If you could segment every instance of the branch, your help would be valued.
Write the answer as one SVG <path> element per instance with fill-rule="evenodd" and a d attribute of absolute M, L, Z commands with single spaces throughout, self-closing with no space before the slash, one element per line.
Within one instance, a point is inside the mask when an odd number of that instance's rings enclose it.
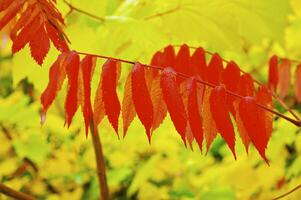
<path fill-rule="evenodd" d="M 100 190 L 101 192 L 101 200 L 108 200 L 109 198 L 109 190 L 106 175 L 105 162 L 102 147 L 101 142 L 97 128 L 94 127 L 94 124 L 92 120 L 90 124 L 90 128 L 92 135 L 93 146 L 94 148 L 96 161 L 97 167 L 97 172 Z"/>
<path fill-rule="evenodd" d="M 70 10 L 69 11 L 66 15 L 65 17 L 69 15 L 74 11 L 78 12 L 87 16 L 103 23 L 106 20 L 102 17 L 100 17 L 95 15 L 83 10 L 72 5 L 71 3 L 67 2 L 67 0 L 63 0 L 64 3 L 68 6 Z"/>
<path fill-rule="evenodd" d="M 291 194 L 301 188 L 301 184 L 297 186 L 288 192 L 284 194 L 272 199 L 273 200 L 278 200 L 283 198 Z"/>
<path fill-rule="evenodd" d="M 1 193 L 7 196 L 15 199 L 24 200 L 34 200 L 35 198 L 27 194 L 17 191 L 14 190 L 2 184 L 0 184 L 0 193 Z"/>
<path fill-rule="evenodd" d="M 286 116 L 283 114 L 273 110 L 261 104 L 257 103 L 256 104 L 257 106 L 282 118 L 299 127 L 301 127 L 301 120 L 295 120 Z M 125 63 L 130 64 L 136 64 L 134 63 L 136 62 L 127 60 L 115 58 L 107 56 L 93 54 L 81 52 L 76 52 L 79 54 L 84 55 L 88 55 L 100 58 L 106 59 L 110 59 Z M 215 89 L 216 85 L 210 83 L 206 81 L 204 81 L 200 79 L 196 79 L 197 82 Z M 143 64 L 143 66 L 149 68 L 161 71 L 165 70 L 164 69 L 163 67 L 150 65 L 146 64 Z M 226 93 L 237 98 L 243 99 L 244 97 L 238 94 L 232 92 L 228 90 L 226 90 Z M 175 72 L 177 76 L 185 79 L 189 79 L 191 77 L 188 75 L 183 73 L 177 72 Z"/>

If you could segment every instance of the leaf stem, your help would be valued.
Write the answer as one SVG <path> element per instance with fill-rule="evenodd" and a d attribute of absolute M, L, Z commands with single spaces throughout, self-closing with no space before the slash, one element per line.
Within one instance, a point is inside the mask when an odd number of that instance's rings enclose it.
<path fill-rule="evenodd" d="M 106 176 L 106 172 L 104 156 L 102 148 L 101 140 L 100 139 L 98 130 L 94 126 L 93 120 L 92 122 L 91 120 L 90 127 L 92 137 L 93 145 L 95 153 L 95 156 L 97 168 L 97 172 L 99 184 L 99 186 L 101 194 L 101 200 L 108 200 L 109 198 L 109 189 Z"/>
<path fill-rule="evenodd" d="M 106 20 L 102 17 L 100 17 L 90 13 L 74 6 L 66 0 L 63 0 L 64 3 L 68 6 L 70 10 L 69 11 L 66 15 L 65 17 L 72 13 L 72 11 L 74 11 L 78 12 L 87 16 L 103 23 Z"/>
<path fill-rule="evenodd" d="M 287 196 L 300 189 L 301 189 L 301 184 L 297 186 L 291 190 L 286 193 L 281 195 L 277 197 L 272 199 L 273 200 L 278 200 L 283 198 Z"/>
<path fill-rule="evenodd" d="M 15 199 L 24 200 L 34 200 L 35 198 L 29 195 L 22 192 L 16 191 L 2 184 L 0 184 L 0 193 L 1 193 L 7 196 Z"/>
<path fill-rule="evenodd" d="M 256 103 L 258 107 L 259 107 L 280 117 L 299 127 L 301 127 L 301 120 L 295 120 L 284 115 L 265 106 L 261 104 L 257 103 Z M 131 64 L 135 64 L 135 62 L 133 61 L 125 60 L 107 56 L 92 54 L 81 52 L 77 52 L 78 54 L 85 55 L 89 55 L 100 58 L 107 59 L 112 59 L 121 62 Z M 216 85 L 210 83 L 202 80 L 200 79 L 196 79 L 197 82 L 208 86 L 215 89 Z M 145 64 L 143 64 L 143 66 L 154 69 L 162 71 L 165 69 L 162 67 Z M 244 98 L 244 97 L 238 94 L 232 92 L 228 90 L 225 92 L 232 96 L 242 99 Z M 175 72 L 178 76 L 186 79 L 190 78 L 190 76 L 186 74 L 178 72 Z"/>

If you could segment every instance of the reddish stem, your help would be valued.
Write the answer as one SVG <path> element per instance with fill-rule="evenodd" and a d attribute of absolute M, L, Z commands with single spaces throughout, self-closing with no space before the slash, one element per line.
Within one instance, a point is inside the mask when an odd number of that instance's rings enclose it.
<path fill-rule="evenodd" d="M 282 114 L 264 106 L 264 105 L 256 103 L 257 106 L 278 116 L 282 118 L 299 127 L 301 127 L 301 121 L 292 119 Z M 134 63 L 136 62 L 123 59 L 120 59 L 107 56 L 92 54 L 81 52 L 77 52 L 78 54 L 85 55 L 89 55 L 100 58 L 107 59 L 112 59 L 121 62 L 131 64 L 136 64 Z M 210 83 L 202 80 L 200 79 L 196 79 L 197 82 L 208 86 L 214 88 L 217 86 L 215 85 Z M 142 64 L 146 67 L 162 71 L 165 69 L 163 67 L 150 65 L 146 64 Z M 242 99 L 244 98 L 243 96 L 239 95 L 228 90 L 226 90 L 227 93 L 232 96 Z M 180 77 L 185 78 L 185 79 L 190 78 L 190 76 L 183 73 L 178 72 L 174 72 Z"/>

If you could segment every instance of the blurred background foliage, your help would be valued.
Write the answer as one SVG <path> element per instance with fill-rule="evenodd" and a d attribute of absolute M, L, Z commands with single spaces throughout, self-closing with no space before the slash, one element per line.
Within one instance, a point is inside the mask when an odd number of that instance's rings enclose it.
<path fill-rule="evenodd" d="M 258 79 L 266 83 L 267 75 L 267 61 L 272 54 L 301 60 L 301 0 L 231 0 L 227 1 L 221 0 L 92 0 L 88 1 L 78 0 L 67 1 L 72 5 L 102 18 L 104 20 L 97 20 L 75 11 L 69 13 L 70 9 L 62 0 L 57 0 L 59 9 L 66 18 L 66 32 L 72 41 L 71 48 L 80 51 L 112 56 L 149 63 L 153 53 L 168 44 L 179 44 L 186 43 L 192 46 L 202 46 L 211 51 L 218 52 L 227 59 L 234 59 L 243 69 L 252 73 Z M 240 199 L 265 200 L 280 195 L 301 183 L 301 135 L 299 129 L 286 121 L 275 119 L 273 136 L 270 142 L 267 154 L 271 164 L 267 166 L 252 148 L 247 156 L 238 136 L 236 148 L 238 157 L 236 162 L 221 138 L 217 139 L 208 155 L 201 154 L 196 145 L 193 151 L 184 147 L 169 118 L 164 123 L 154 134 L 152 145 L 148 144 L 142 125 L 136 120 L 131 126 L 125 139 L 118 140 L 106 119 L 99 128 L 105 156 L 110 190 L 112 199 L 174 199 L 229 200 Z M 41 128 L 39 111 L 40 107 L 39 96 L 48 83 L 48 70 L 58 53 L 52 48 L 43 66 L 39 68 L 30 56 L 28 48 L 13 56 L 10 52 L 10 41 L 4 29 L 0 34 L 0 182 L 17 190 L 23 191 L 40 199 L 54 200 L 59 199 L 98 199 L 99 194 L 93 148 L 90 137 L 85 138 L 83 121 L 79 113 L 68 130 L 64 126 L 63 103 L 66 89 L 63 90 L 47 115 L 46 124 Z M 101 61 L 99 60 L 93 81 L 93 91 L 95 91 L 100 72 Z M 292 97 L 288 96 L 285 101 L 300 113 L 301 108 Z M 301 199 L 300 190 L 285 199 Z M 122 79 L 123 83 L 130 66 L 124 65 Z M 122 83 L 118 89 L 121 98 L 123 89 Z M 286 112 L 278 106 L 280 112 Z M 7 198 L 0 195 L 0 199 Z"/>

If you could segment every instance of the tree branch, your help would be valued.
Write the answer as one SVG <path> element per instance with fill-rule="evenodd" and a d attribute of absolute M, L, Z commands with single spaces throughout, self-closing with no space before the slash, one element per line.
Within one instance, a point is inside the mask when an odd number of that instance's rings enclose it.
<path fill-rule="evenodd" d="M 301 184 L 297 186 L 288 192 L 277 197 L 272 199 L 273 200 L 278 200 L 283 198 L 287 196 L 300 189 L 301 189 Z"/>
<path fill-rule="evenodd" d="M 101 142 L 97 128 L 94 127 L 94 125 L 93 121 L 91 121 L 90 126 L 90 128 L 92 136 L 93 145 L 95 153 L 96 162 L 97 166 L 97 172 L 99 184 L 99 186 L 101 193 L 101 200 L 108 200 L 109 198 L 109 190 L 107 181 L 106 174 L 105 162 L 102 147 Z"/>
<path fill-rule="evenodd" d="M 69 11 L 66 15 L 65 17 L 69 15 L 74 11 L 78 12 L 79 13 L 83 14 L 87 16 L 103 23 L 106 20 L 102 17 L 100 17 L 90 13 L 74 6 L 66 0 L 63 0 L 64 3 L 68 6 L 70 10 Z"/>
<path fill-rule="evenodd" d="M 1 193 L 7 196 L 15 199 L 24 200 L 34 200 L 35 198 L 27 194 L 17 191 L 14 190 L 2 184 L 0 184 L 0 193 Z"/>

